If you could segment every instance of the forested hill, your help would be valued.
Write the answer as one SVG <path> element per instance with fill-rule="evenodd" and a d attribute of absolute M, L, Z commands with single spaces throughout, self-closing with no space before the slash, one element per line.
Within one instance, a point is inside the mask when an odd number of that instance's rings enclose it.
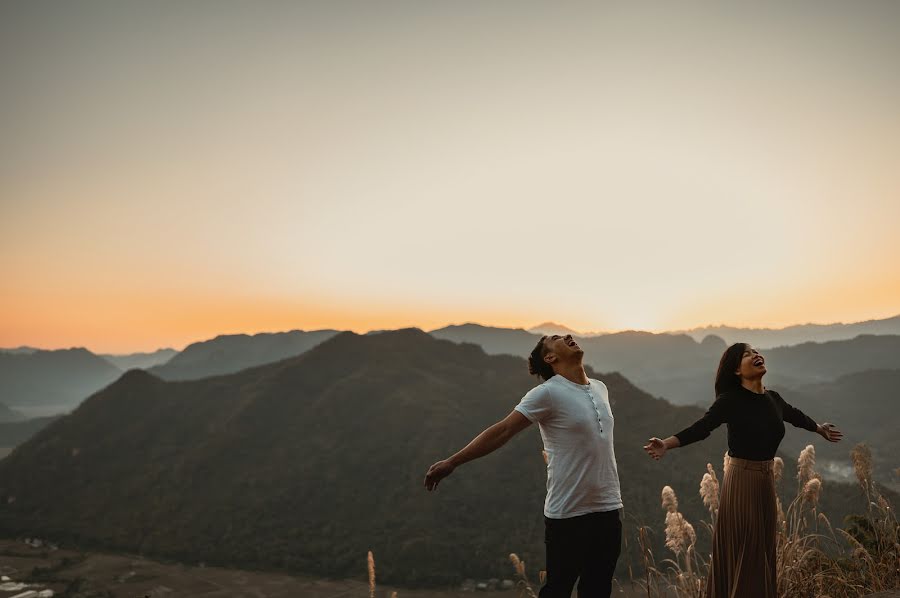
<path fill-rule="evenodd" d="M 424 492 L 422 479 L 428 465 L 455 452 L 485 427 L 506 415 L 534 383 L 521 358 L 486 355 L 480 347 L 438 340 L 416 329 L 365 336 L 342 333 L 300 356 L 228 375 L 193 381 L 169 382 L 135 369 L 85 401 L 75 412 L 49 425 L 0 462 L 0 533 L 37 535 L 60 541 L 240 567 L 282 568 L 319 575 L 356 576 L 367 549 L 378 554 L 379 580 L 408 585 L 454 583 L 464 578 L 509 575 L 508 553 L 515 551 L 532 563 L 543 562 L 542 504 L 546 479 L 539 434 L 532 427 L 494 454 L 460 468 L 433 493 Z M 696 490 L 708 460 L 721 471 L 725 430 L 656 464 L 641 449 L 648 436 L 673 433 L 703 413 L 698 407 L 677 407 L 643 393 L 618 374 L 599 374 L 609 388 L 616 420 L 615 441 L 629 533 L 637 521 L 661 529 L 660 488 L 667 483 L 677 490 L 686 516 L 696 520 L 703 511 Z M 844 511 L 855 508 L 850 487 L 840 495 Z M 657 533 L 658 554 L 665 553 Z"/>

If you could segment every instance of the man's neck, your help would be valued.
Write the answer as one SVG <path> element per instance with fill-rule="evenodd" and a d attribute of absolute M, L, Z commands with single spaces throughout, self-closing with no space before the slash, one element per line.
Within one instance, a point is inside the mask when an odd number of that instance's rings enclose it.
<path fill-rule="evenodd" d="M 583 367 L 583 363 L 579 361 L 576 363 L 558 365 L 555 369 L 556 374 L 560 375 L 572 382 L 583 385 L 589 384 L 589 380 Z"/>

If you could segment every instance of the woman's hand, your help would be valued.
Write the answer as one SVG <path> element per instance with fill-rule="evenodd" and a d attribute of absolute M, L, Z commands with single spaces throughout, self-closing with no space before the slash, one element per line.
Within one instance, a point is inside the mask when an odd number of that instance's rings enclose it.
<path fill-rule="evenodd" d="M 843 437 L 843 433 L 831 423 L 817 424 L 817 433 L 830 442 L 839 442 Z"/>
<path fill-rule="evenodd" d="M 666 443 L 658 438 L 654 437 L 649 439 L 648 444 L 643 447 L 650 457 L 657 461 L 664 456 L 667 450 Z"/>

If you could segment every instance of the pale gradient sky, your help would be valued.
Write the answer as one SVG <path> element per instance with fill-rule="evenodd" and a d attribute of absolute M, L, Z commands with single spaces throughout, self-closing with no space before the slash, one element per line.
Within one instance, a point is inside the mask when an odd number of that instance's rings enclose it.
<path fill-rule="evenodd" d="M 467 321 L 525 327 L 550 319 L 581 329 L 676 329 L 716 323 L 763 326 L 872 319 L 900 314 L 900 2 L 757 2 L 728 7 L 710 3 L 642 3 L 406 2 L 48 2 L 26 0 L 0 4 L 0 346 L 86 347 L 121 352 L 182 345 L 223 333 L 305 329 L 430 328 Z"/>

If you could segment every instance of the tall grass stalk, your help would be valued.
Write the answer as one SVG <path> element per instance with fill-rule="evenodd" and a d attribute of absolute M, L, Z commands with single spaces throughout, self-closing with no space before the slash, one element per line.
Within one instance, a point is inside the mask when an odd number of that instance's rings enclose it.
<path fill-rule="evenodd" d="M 529 598 L 537 598 L 537 597 L 529 581 L 526 573 L 525 564 L 515 553 L 510 553 L 509 558 L 516 573 L 517 580 L 516 585 L 519 591 L 519 597 L 527 596 Z M 543 575 L 541 575 L 541 583 L 543 583 Z"/>

